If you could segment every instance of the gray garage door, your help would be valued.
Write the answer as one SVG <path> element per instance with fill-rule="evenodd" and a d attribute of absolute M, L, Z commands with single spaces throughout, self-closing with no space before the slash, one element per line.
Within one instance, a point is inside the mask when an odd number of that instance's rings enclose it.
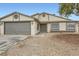
<path fill-rule="evenodd" d="M 20 35 L 31 34 L 31 23 L 29 22 L 6 22 L 8 23 L 4 23 L 4 33 L 7 34 L 11 34 L 16 35 L 16 34 Z"/>

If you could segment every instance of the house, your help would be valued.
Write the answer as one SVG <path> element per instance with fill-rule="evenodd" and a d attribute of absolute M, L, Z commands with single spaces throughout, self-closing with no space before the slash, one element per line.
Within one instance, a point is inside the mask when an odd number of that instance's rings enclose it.
<path fill-rule="evenodd" d="M 0 34 L 3 35 L 34 35 L 40 32 L 42 33 L 45 32 L 49 32 L 47 33 L 52 32 L 62 32 L 60 31 L 65 32 L 69 32 L 78 33 L 79 31 L 79 30 L 78 26 L 79 28 L 78 21 L 73 21 L 69 19 L 66 19 L 61 17 L 46 13 L 38 13 L 31 16 L 25 15 L 21 13 L 17 12 L 14 12 L 12 13 L 0 18 Z"/>

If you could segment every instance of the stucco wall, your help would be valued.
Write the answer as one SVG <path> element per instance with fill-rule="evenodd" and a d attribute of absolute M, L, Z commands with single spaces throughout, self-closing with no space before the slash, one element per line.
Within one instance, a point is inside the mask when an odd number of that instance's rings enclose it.
<path fill-rule="evenodd" d="M 39 15 L 33 15 L 34 18 L 39 19 Z"/>
<path fill-rule="evenodd" d="M 3 35 L 4 35 L 4 22 L 1 22 L 0 27 L 0 34 Z"/>
<path fill-rule="evenodd" d="M 37 24 L 40 24 L 38 22 L 34 21 L 34 19 L 28 16 L 16 14 L 20 17 L 17 19 L 15 19 L 13 18 L 15 14 L 14 14 L 9 16 L 5 18 L 4 17 L 1 21 L 3 22 L 1 25 L 0 23 L 0 32 L 3 36 L 4 35 L 4 22 L 5 22 L 8 21 L 31 21 L 31 35 L 34 35 L 38 33 L 39 31 L 40 33 L 40 27 L 38 31 L 37 29 Z M 57 21 L 70 21 L 62 18 L 56 17 L 51 15 L 45 14 L 44 18 L 43 15 L 44 14 L 42 14 L 38 15 L 32 16 L 39 19 L 39 21 L 44 22 L 49 21 L 51 22 L 54 21 L 52 22 Z M 66 31 L 66 23 L 62 22 L 60 22 L 59 25 L 59 30 L 62 31 Z M 47 26 L 47 32 L 51 32 L 51 23 L 48 23 Z M 76 32 L 79 32 L 79 23 L 76 23 L 76 27 L 74 28 L 76 28 Z"/>
<path fill-rule="evenodd" d="M 20 15 L 20 21 L 33 21 L 34 19 L 27 16 Z"/>
<path fill-rule="evenodd" d="M 14 19 L 14 15 L 17 15 L 15 14 L 8 16 L 2 19 L 1 18 L 1 22 L 3 22 L 0 26 L 0 31 L 1 35 L 4 35 L 4 22 L 7 22 L 12 21 L 12 22 L 15 21 L 31 21 L 31 34 L 34 35 L 40 31 L 38 30 L 37 29 L 37 22 L 33 20 L 35 19 L 28 16 L 16 14 L 19 16 L 18 19 Z"/>
<path fill-rule="evenodd" d="M 48 33 L 51 32 L 51 23 L 48 23 L 47 26 L 47 31 Z"/>
<path fill-rule="evenodd" d="M 66 22 L 60 22 L 59 25 L 59 31 L 66 31 Z M 75 23 L 75 32 L 73 33 L 79 33 L 79 24 L 77 23 Z M 51 32 L 51 23 L 48 23 L 47 26 L 47 32 Z"/>
<path fill-rule="evenodd" d="M 40 28 L 38 31 L 37 28 L 37 24 L 39 24 L 35 21 L 32 21 L 31 24 L 31 35 L 34 35 L 38 33 L 39 31 L 40 33 Z M 1 25 L 0 23 L 0 34 L 3 35 L 4 35 L 4 21 Z"/>
<path fill-rule="evenodd" d="M 33 35 L 37 34 L 40 30 L 41 29 L 37 30 L 37 22 L 33 21 L 31 23 L 31 35 Z M 1 25 L 0 23 L 0 34 L 3 35 L 4 35 L 4 21 Z"/>
<path fill-rule="evenodd" d="M 46 15 L 45 13 L 43 17 L 43 14 L 42 14 L 40 15 L 39 16 L 39 21 L 45 21 L 45 22 L 49 20 L 47 13 Z"/>
<path fill-rule="evenodd" d="M 40 32 L 40 24 L 38 22 L 35 22 L 35 26 L 36 30 L 35 29 L 36 33 L 35 31 L 36 34 Z M 39 29 L 37 29 L 38 25 L 39 24 Z"/>
<path fill-rule="evenodd" d="M 57 17 L 50 15 L 49 16 L 49 21 L 70 21 L 68 20 L 67 20 L 63 18 Z"/>
<path fill-rule="evenodd" d="M 47 14 L 39 14 L 32 16 L 39 19 L 39 21 L 43 22 L 47 22 L 50 21 L 48 22 L 55 21 L 69 21 L 69 20 L 62 18 L 55 16 Z M 42 16 L 45 15 L 44 17 Z"/>
<path fill-rule="evenodd" d="M 79 33 L 79 23 L 76 23 L 76 33 Z"/>
<path fill-rule="evenodd" d="M 66 23 L 59 23 L 59 27 L 60 29 L 58 30 L 62 31 L 66 31 Z"/>
<path fill-rule="evenodd" d="M 63 22 L 59 23 L 59 31 L 66 31 L 66 23 L 61 23 Z M 53 23 L 48 23 L 47 26 L 47 32 L 51 32 L 51 24 Z"/>
<path fill-rule="evenodd" d="M 31 35 L 34 35 L 40 32 L 40 28 L 38 31 L 37 28 L 37 24 L 40 24 L 38 22 L 34 21 L 32 22 L 31 23 Z"/>
<path fill-rule="evenodd" d="M 17 15 L 15 14 L 11 15 L 0 20 L 3 21 L 33 21 L 34 19 L 27 16 L 25 16 L 17 14 L 18 16 L 19 16 L 18 19 L 14 19 L 14 15 Z"/>

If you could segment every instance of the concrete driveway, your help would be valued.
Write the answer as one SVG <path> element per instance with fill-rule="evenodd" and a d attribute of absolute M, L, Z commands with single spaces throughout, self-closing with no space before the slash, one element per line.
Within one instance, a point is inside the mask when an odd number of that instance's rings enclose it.
<path fill-rule="evenodd" d="M 29 36 L 25 35 L 2 35 L 4 36 L 0 36 L 0 54 L 4 51 L 8 50 L 8 49 L 18 42 L 27 38 Z"/>
<path fill-rule="evenodd" d="M 24 40 L 22 39 L 29 37 L 26 35 L 3 35 L 1 36 L 0 37 L 0 42 L 2 40 L 6 40 L 11 39 L 12 40 L 17 38 L 19 40 Z"/>

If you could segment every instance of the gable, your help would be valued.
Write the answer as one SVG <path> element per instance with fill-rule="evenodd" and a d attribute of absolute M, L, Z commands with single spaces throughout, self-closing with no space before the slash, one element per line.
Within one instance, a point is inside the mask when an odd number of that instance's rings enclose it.
<path fill-rule="evenodd" d="M 49 21 L 69 21 L 71 20 L 67 19 L 61 17 L 50 15 L 49 16 Z"/>
<path fill-rule="evenodd" d="M 12 13 L 1 18 L 0 19 L 2 21 L 33 21 L 35 19 L 31 17 L 20 13 L 14 12 L 16 13 Z M 17 17 L 17 18 L 16 19 L 16 17 Z"/>
<path fill-rule="evenodd" d="M 50 14 L 44 13 L 40 13 L 42 14 L 36 14 L 32 16 L 36 18 L 41 22 L 46 22 L 59 21 L 69 21 L 71 20 L 67 19 L 57 16 Z M 42 16 L 45 15 L 44 17 Z"/>

